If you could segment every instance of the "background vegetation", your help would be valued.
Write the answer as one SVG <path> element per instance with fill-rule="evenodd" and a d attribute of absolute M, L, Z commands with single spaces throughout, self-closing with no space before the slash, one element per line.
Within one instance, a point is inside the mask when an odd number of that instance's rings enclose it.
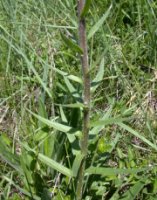
<path fill-rule="evenodd" d="M 82 133 L 82 75 L 79 55 L 75 48 L 64 41 L 69 37 L 73 42 L 78 42 L 78 25 L 76 0 L 38 0 L 0 0 L 0 120 L 0 153 L 1 157 L 0 166 L 1 171 L 0 188 L 0 198 L 8 200 L 28 199 L 43 200 L 53 199 L 58 200 L 62 199 L 73 200 L 76 194 L 77 174 L 82 157 L 79 144 Z M 91 90 L 92 94 L 91 101 L 90 131 L 88 145 L 88 154 L 84 181 L 83 200 L 96 200 L 103 199 L 107 200 L 156 199 L 157 193 L 157 161 L 156 157 L 157 149 L 157 118 L 156 114 L 157 110 L 156 90 L 157 72 L 156 68 L 157 58 L 157 2 L 152 0 L 96 0 L 92 0 L 87 17 L 87 26 L 88 48 L 91 78 Z"/>

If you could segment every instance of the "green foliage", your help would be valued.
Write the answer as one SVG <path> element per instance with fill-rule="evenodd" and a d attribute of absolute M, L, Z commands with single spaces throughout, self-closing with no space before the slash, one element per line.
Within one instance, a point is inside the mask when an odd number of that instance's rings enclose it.
<path fill-rule="evenodd" d="M 75 43 L 71 40 L 69 39 L 65 36 L 63 35 L 65 34 L 61 33 L 61 36 L 66 45 L 72 49 L 73 50 L 80 54 L 84 53 L 83 52 L 83 50 Z"/>
<path fill-rule="evenodd" d="M 85 3 L 85 4 L 80 16 L 81 16 L 81 18 L 85 17 L 86 15 L 89 11 L 90 6 L 91 2 L 91 0 L 86 0 Z"/>
<path fill-rule="evenodd" d="M 1 170 L 0 189 L 0 199 L 16 200 L 14 199 L 33 199 L 37 200 L 52 199 L 56 200 L 65 199 L 74 200 L 76 193 L 76 179 L 79 167 L 84 157 L 80 152 L 80 141 L 82 137 L 82 119 L 84 107 L 82 98 L 83 82 L 79 59 L 82 49 L 77 45 L 78 37 L 77 31 L 78 23 L 76 8 L 76 1 L 72 0 L 58 1 L 50 0 L 42 1 L 29 0 L 25 1 L 11 0 L 0 0 L 0 87 L 1 92 L 0 97 L 0 166 Z M 103 199 L 107 200 L 130 199 L 156 199 L 157 192 L 156 165 L 157 138 L 156 123 L 156 74 L 157 36 L 156 31 L 157 5 L 156 1 L 140 0 L 135 1 L 131 0 L 120 1 L 116 0 L 108 1 L 103 0 L 95 1 L 87 0 L 81 16 L 87 19 L 88 48 L 91 78 L 91 104 L 90 129 L 88 145 L 88 152 L 85 172 L 83 199 L 89 200 Z"/>
<path fill-rule="evenodd" d="M 100 28 L 103 24 L 105 20 L 106 20 L 110 13 L 110 11 L 112 7 L 112 5 L 111 5 L 106 12 L 99 20 L 90 30 L 88 34 L 88 41 L 91 37 L 95 36 L 94 35 Z"/>

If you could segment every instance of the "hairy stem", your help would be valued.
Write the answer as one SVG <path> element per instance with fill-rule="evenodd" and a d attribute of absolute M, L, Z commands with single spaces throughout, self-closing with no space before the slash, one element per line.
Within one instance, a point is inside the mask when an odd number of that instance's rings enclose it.
<path fill-rule="evenodd" d="M 88 54 L 87 47 L 86 30 L 86 26 L 85 17 L 81 18 L 81 13 L 83 9 L 85 1 L 83 0 L 78 0 L 78 7 L 79 27 L 79 44 L 83 51 L 83 56 L 82 54 L 81 59 L 83 78 L 84 85 L 83 94 L 83 100 L 85 107 L 83 115 L 83 135 L 81 141 L 81 152 L 84 156 L 84 159 L 82 160 L 78 174 L 77 184 L 76 193 L 77 200 L 81 200 L 82 198 L 83 184 L 84 178 L 85 166 L 88 149 L 88 140 L 89 130 L 90 110 L 90 75 L 89 71 Z"/>

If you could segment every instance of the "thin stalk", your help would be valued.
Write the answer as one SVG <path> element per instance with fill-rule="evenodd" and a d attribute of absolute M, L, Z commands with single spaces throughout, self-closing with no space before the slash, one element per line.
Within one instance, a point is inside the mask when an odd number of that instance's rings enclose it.
<path fill-rule="evenodd" d="M 79 35 L 79 44 L 83 51 L 81 58 L 82 69 L 84 86 L 83 91 L 83 102 L 85 106 L 85 108 L 83 114 L 83 123 L 82 121 L 83 127 L 83 131 L 82 129 L 83 135 L 81 139 L 81 152 L 84 156 L 84 159 L 82 160 L 78 174 L 77 180 L 76 197 L 77 200 L 81 200 L 82 199 L 83 183 L 84 179 L 85 167 L 86 160 L 88 149 L 88 139 L 89 131 L 90 111 L 90 75 L 89 71 L 88 54 L 87 46 L 86 31 L 86 22 L 84 16 L 82 19 L 81 14 L 81 13 L 84 7 L 85 1 L 86 0 L 78 0 L 78 9 L 79 27 L 79 31 L 78 29 Z"/>

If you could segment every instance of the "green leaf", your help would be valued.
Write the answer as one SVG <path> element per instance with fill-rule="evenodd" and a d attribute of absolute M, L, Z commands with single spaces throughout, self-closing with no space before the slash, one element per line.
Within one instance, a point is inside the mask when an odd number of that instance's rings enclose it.
<path fill-rule="evenodd" d="M 52 127 L 57 130 L 62 132 L 66 133 L 67 136 L 70 143 L 72 143 L 75 139 L 75 135 L 70 133 L 69 135 L 68 131 L 69 133 L 72 129 L 72 127 L 67 126 L 56 122 L 51 120 L 49 120 L 38 115 L 27 109 L 30 113 L 42 122 L 50 127 Z"/>
<path fill-rule="evenodd" d="M 48 135 L 50 133 L 40 130 L 39 132 L 34 135 L 34 141 L 37 142 L 41 142 L 41 140 L 45 139 Z"/>
<path fill-rule="evenodd" d="M 38 115 L 27 109 L 31 114 L 45 124 L 51 127 L 53 127 L 53 128 L 62 132 L 66 132 L 65 133 L 69 132 L 72 128 L 66 125 L 61 124 L 51 120 L 49 120 Z"/>
<path fill-rule="evenodd" d="M 2 143 L 6 145 L 6 146 L 10 146 L 11 144 L 11 138 L 8 137 L 6 133 L 4 133 L 0 135 L 0 140 L 4 142 Z"/>
<path fill-rule="evenodd" d="M 85 105 L 81 103 L 76 103 L 72 104 L 54 104 L 61 107 L 74 108 L 85 108 Z"/>
<path fill-rule="evenodd" d="M 84 156 L 85 155 L 81 154 L 80 150 L 76 155 L 75 159 L 73 163 L 72 170 L 75 177 L 77 176 L 80 165 L 84 157 Z"/>
<path fill-rule="evenodd" d="M 110 152 L 112 148 L 112 147 L 108 140 L 105 139 L 107 138 L 101 137 L 98 142 L 98 147 L 97 145 L 98 152 L 102 153 L 106 152 Z"/>
<path fill-rule="evenodd" d="M 59 103 L 60 115 L 63 122 L 68 123 L 68 121 L 63 109 L 62 105 L 60 104 Z M 56 104 L 55 103 L 55 105 L 56 105 Z M 58 104 L 57 103 L 57 105 L 58 105 Z"/>
<path fill-rule="evenodd" d="M 71 134 L 68 134 L 67 132 L 67 137 L 70 143 L 73 143 L 74 142 L 76 138 L 75 135 Z"/>
<path fill-rule="evenodd" d="M 45 118 L 47 118 L 47 114 L 44 101 L 43 102 L 42 97 L 39 97 L 38 101 L 39 107 L 38 109 L 39 115 Z M 44 125 L 39 119 L 38 125 L 40 125 L 38 126 L 42 128 Z"/>
<path fill-rule="evenodd" d="M 90 174 L 94 174 L 106 176 L 109 176 L 121 174 L 135 174 L 139 172 L 141 172 L 147 170 L 146 168 L 136 169 L 137 168 L 133 169 L 121 169 L 113 168 L 97 167 L 88 167 L 90 168 L 86 169 L 86 175 Z"/>
<path fill-rule="evenodd" d="M 118 122 L 115 124 L 117 124 L 122 128 L 133 134 L 135 136 L 143 141 L 143 142 L 147 144 L 154 149 L 157 150 L 157 146 L 144 137 L 145 136 L 140 135 L 140 133 L 139 133 L 131 128 L 131 127 L 128 126 L 123 123 Z"/>
<path fill-rule="evenodd" d="M 27 152 L 22 152 L 22 155 L 20 155 L 20 163 L 24 173 L 28 186 L 27 186 L 29 189 L 31 194 L 32 193 L 31 189 L 31 185 L 35 184 L 34 183 L 34 180 L 32 176 L 32 171 L 30 169 L 30 163 L 31 163 L 27 154 L 25 153 Z"/>
<path fill-rule="evenodd" d="M 68 75 L 67 78 L 81 84 L 83 83 L 81 78 L 78 77 L 73 75 Z"/>
<path fill-rule="evenodd" d="M 115 192 L 110 199 L 111 200 L 119 200 L 119 195 L 120 197 L 119 192 L 119 187 Z"/>
<path fill-rule="evenodd" d="M 95 127 L 91 129 L 89 134 L 92 135 L 96 135 L 104 128 L 104 124 L 100 126 L 95 126 Z M 113 102 L 110 107 L 105 113 L 103 117 L 102 116 L 101 121 L 104 120 L 108 119 L 110 116 L 113 108 L 114 102 Z"/>
<path fill-rule="evenodd" d="M 128 191 L 124 193 L 122 198 L 119 199 L 124 200 L 131 200 L 129 199 L 134 200 L 139 193 L 145 185 L 148 178 L 149 177 L 143 177 L 140 181 L 136 182 Z"/>
<path fill-rule="evenodd" d="M 13 187 L 17 188 L 18 191 L 23 194 L 31 198 L 32 198 L 32 194 L 26 190 L 22 188 L 19 187 L 17 183 L 13 182 L 13 180 L 8 178 L 7 176 L 2 176 L 1 178 L 5 179 L 9 184 L 15 186 Z M 35 195 L 33 195 L 33 199 L 36 200 L 41 200 L 41 198 Z"/>
<path fill-rule="evenodd" d="M 67 123 L 68 122 L 65 114 L 63 110 L 62 105 L 59 105 L 61 118 L 63 122 Z M 76 140 L 75 133 L 73 134 L 66 133 L 67 135 L 67 137 L 70 143 L 74 142 L 75 138 Z"/>
<path fill-rule="evenodd" d="M 26 54 L 18 47 L 17 47 L 10 42 L 10 41 L 3 37 L 1 37 L 4 41 L 8 43 L 18 54 L 19 52 L 19 55 L 21 55 L 25 61 L 27 65 L 28 69 L 31 69 L 35 76 L 35 77 L 39 83 L 40 83 L 43 88 L 46 93 L 47 91 L 48 96 L 52 99 L 52 96 L 49 89 L 46 84 L 45 84 L 41 78 L 33 65 L 33 64 L 28 58 Z"/>
<path fill-rule="evenodd" d="M 81 99 L 81 97 L 77 90 L 75 88 L 72 84 L 68 79 L 69 78 L 64 77 L 64 80 L 66 85 L 68 89 L 71 94 L 76 100 Z"/>
<path fill-rule="evenodd" d="M 74 42 L 70 39 L 68 38 L 61 32 L 61 36 L 66 45 L 76 52 L 80 54 L 83 54 L 83 50 Z"/>
<path fill-rule="evenodd" d="M 65 175 L 69 177 L 73 177 L 74 176 L 72 170 L 69 169 L 65 167 L 59 163 L 57 163 L 57 162 L 53 160 L 48 157 L 47 157 L 44 155 L 40 153 L 38 155 L 38 159 L 48 166 L 56 170 Z"/>
<path fill-rule="evenodd" d="M 63 71 L 64 70 L 60 70 L 56 68 L 53 68 L 53 70 L 59 74 L 64 77 L 66 76 L 66 78 L 67 78 L 81 84 L 82 86 L 82 82 L 83 83 L 81 78 L 77 76 L 69 74 L 68 73 Z"/>
<path fill-rule="evenodd" d="M 103 24 L 105 20 L 106 20 L 110 13 L 112 7 L 112 3 L 106 12 L 100 19 L 90 30 L 88 36 L 88 40 L 96 33 Z"/>
<path fill-rule="evenodd" d="M 102 58 L 99 68 L 98 72 L 94 80 L 93 79 L 91 86 L 92 84 L 91 91 L 91 92 L 95 92 L 97 88 L 103 79 L 104 73 L 104 58 Z"/>
<path fill-rule="evenodd" d="M 118 131 L 116 134 L 116 137 L 111 141 L 111 145 L 112 147 L 109 152 L 110 153 L 114 150 L 117 144 L 121 137 L 121 135 Z"/>
<path fill-rule="evenodd" d="M 38 155 L 38 159 L 46 165 L 65 175 L 69 177 L 74 177 L 72 170 L 71 170 L 59 163 L 52 159 L 51 159 L 48 157 L 40 153 L 37 154 L 37 152 L 33 149 L 30 148 L 27 144 L 21 143 L 22 146 L 28 151 L 32 151 L 34 153 Z"/>
<path fill-rule="evenodd" d="M 80 16 L 81 16 L 81 18 L 85 17 L 89 10 L 90 4 L 91 4 L 91 0 L 86 0 L 85 3 L 85 4 Z"/>
<path fill-rule="evenodd" d="M 116 117 L 114 118 L 110 118 L 103 120 L 101 120 L 94 122 L 91 123 L 91 127 L 99 126 L 103 125 L 116 124 L 114 123 L 118 124 L 116 123 L 121 122 L 128 120 L 128 118 L 124 118 Z"/>
<path fill-rule="evenodd" d="M 7 145 L 8 141 L 7 142 L 5 138 L 5 141 L 2 135 L 0 137 L 0 158 L 2 159 L 12 167 L 16 170 L 21 173 L 23 173 L 23 171 L 20 165 L 19 156 L 16 155 L 11 152 L 12 150 L 11 146 L 10 149 Z"/>

